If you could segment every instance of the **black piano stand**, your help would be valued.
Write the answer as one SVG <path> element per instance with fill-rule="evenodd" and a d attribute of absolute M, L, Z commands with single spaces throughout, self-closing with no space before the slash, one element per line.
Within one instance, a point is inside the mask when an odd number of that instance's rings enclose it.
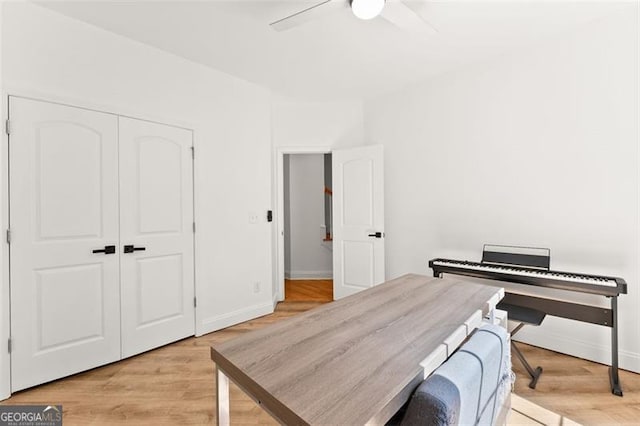
<path fill-rule="evenodd" d="M 609 373 L 611 388 L 612 390 L 612 394 L 622 397 L 623 393 L 620 380 L 619 379 L 617 368 L 615 370 L 611 367 L 609 367 Z"/>
<path fill-rule="evenodd" d="M 617 328 L 618 324 L 617 309 L 617 295 L 610 298 L 611 300 L 611 307 L 613 319 L 613 323 L 611 327 L 612 364 L 609 370 L 609 374 L 611 390 L 614 395 L 622 397 L 623 393 L 621 384 L 618 373 L 618 339 Z"/>

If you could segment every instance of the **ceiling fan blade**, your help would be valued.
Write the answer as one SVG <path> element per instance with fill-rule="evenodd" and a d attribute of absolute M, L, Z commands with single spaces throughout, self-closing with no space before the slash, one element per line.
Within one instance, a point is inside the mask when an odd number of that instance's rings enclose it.
<path fill-rule="evenodd" d="M 345 0 L 323 0 L 305 9 L 270 23 L 271 28 L 277 31 L 284 31 L 292 28 L 325 15 L 337 9 L 344 9 L 349 7 L 349 2 Z"/>
<path fill-rule="evenodd" d="M 400 1 L 387 1 L 381 15 L 384 19 L 396 26 L 404 30 L 424 37 L 428 39 L 439 32 L 413 10 Z"/>

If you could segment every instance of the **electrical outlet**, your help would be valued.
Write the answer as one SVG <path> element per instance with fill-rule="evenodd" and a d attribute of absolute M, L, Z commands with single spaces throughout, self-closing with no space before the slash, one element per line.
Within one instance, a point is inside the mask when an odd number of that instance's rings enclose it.
<path fill-rule="evenodd" d="M 249 215 L 249 223 L 252 224 L 256 224 L 258 221 L 258 215 L 254 212 L 250 212 Z"/>
<path fill-rule="evenodd" d="M 260 289 L 261 283 L 258 281 L 254 283 L 254 293 L 259 293 L 260 291 Z"/>

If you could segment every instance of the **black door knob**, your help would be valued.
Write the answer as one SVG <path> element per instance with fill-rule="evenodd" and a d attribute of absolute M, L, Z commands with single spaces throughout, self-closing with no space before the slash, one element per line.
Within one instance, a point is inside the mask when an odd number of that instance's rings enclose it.
<path fill-rule="evenodd" d="M 125 245 L 124 248 L 124 253 L 132 253 L 135 251 L 143 251 L 147 249 L 144 247 L 135 247 L 132 245 Z"/>
<path fill-rule="evenodd" d="M 369 237 L 382 238 L 383 235 L 382 232 L 374 232 L 376 233 L 368 234 Z"/>
<path fill-rule="evenodd" d="M 96 249 L 92 250 L 92 253 L 96 253 L 113 254 L 116 252 L 115 247 L 115 245 L 108 245 L 101 249 Z"/>

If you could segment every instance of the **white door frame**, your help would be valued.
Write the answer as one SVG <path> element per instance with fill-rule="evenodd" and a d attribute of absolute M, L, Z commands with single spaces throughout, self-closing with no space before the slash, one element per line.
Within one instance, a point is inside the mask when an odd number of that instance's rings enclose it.
<path fill-rule="evenodd" d="M 284 156 L 290 154 L 327 154 L 332 152 L 331 147 L 280 147 L 275 149 L 275 157 L 274 162 L 276 165 L 276 198 L 275 203 L 276 207 L 275 214 L 277 224 L 275 238 L 276 249 L 274 253 L 274 263 L 275 279 L 277 280 L 276 291 L 274 299 L 278 301 L 283 301 L 285 296 L 284 285 L 284 250 L 285 250 L 284 237 Z"/>

